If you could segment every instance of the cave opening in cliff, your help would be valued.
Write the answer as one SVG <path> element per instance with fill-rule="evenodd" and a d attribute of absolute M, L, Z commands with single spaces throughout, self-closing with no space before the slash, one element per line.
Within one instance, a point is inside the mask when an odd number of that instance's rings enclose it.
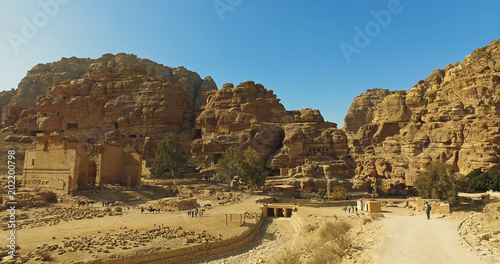
<path fill-rule="evenodd" d="M 202 133 L 201 129 L 195 129 L 194 132 L 194 139 L 200 139 L 202 137 Z"/>
<path fill-rule="evenodd" d="M 220 159 L 222 158 L 223 154 L 214 154 L 213 158 L 214 164 L 217 164 Z"/>
<path fill-rule="evenodd" d="M 32 136 L 36 136 L 37 133 L 41 133 L 44 131 L 38 130 L 32 130 L 34 131 L 29 131 L 29 135 Z"/>
<path fill-rule="evenodd" d="M 67 123 L 67 129 L 70 130 L 77 130 L 78 128 L 78 124 L 76 123 Z"/>

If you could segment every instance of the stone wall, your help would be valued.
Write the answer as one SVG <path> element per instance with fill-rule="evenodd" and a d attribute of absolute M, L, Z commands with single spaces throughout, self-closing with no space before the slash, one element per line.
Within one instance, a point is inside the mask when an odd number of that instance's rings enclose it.
<path fill-rule="evenodd" d="M 440 214 L 449 214 L 451 213 L 450 204 L 446 202 L 428 201 L 431 206 L 431 215 L 435 213 Z M 428 200 L 417 198 L 413 199 L 408 199 L 408 205 L 413 207 L 419 212 L 425 212 L 425 202 Z"/>
<path fill-rule="evenodd" d="M 125 153 L 120 145 L 115 143 L 104 145 L 85 144 L 81 143 L 75 138 L 62 136 L 55 132 L 45 136 L 41 133 L 35 137 L 33 149 L 26 151 L 23 172 L 23 186 L 30 188 L 40 188 L 50 190 L 62 194 L 72 194 L 78 189 L 87 189 L 95 185 L 108 184 L 118 184 L 129 187 L 140 185 L 142 162 L 142 156 L 138 154 Z M 91 156 L 89 150 L 94 149 L 98 153 Z"/>

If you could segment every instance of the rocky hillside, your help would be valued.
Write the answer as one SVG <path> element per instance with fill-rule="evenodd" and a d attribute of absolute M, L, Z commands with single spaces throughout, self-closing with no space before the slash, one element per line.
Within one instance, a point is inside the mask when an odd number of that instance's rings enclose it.
<path fill-rule="evenodd" d="M 286 183 L 294 183 L 298 179 L 308 182 L 313 178 L 328 176 L 347 177 L 353 177 L 354 167 L 348 155 L 349 151 L 347 137 L 343 131 L 336 128 L 336 124 L 325 122 L 318 110 L 310 109 L 287 111 L 276 97 L 272 90 L 267 90 L 263 85 L 248 81 L 235 86 L 226 83 L 220 90 L 209 92 L 207 103 L 204 110 L 196 120 L 195 129 L 199 137 L 192 144 L 191 153 L 203 157 L 207 166 L 216 163 L 223 153 L 229 146 L 236 145 L 243 149 L 250 146 L 260 152 L 267 161 L 267 167 L 275 175 L 289 176 L 293 179 Z"/>
<path fill-rule="evenodd" d="M 161 139 L 166 132 L 176 132 L 188 146 L 195 120 L 206 100 L 204 92 L 217 89 L 215 82 L 209 77 L 201 79 L 199 75 L 182 67 L 172 68 L 129 54 L 107 54 L 97 59 L 64 58 L 58 62 L 36 65 L 20 83 L 17 94 L 11 98 L 4 114 L 4 126 L 9 126 L 17 133 L 58 132 L 77 137 L 88 142 L 101 143 L 106 140 L 116 140 L 122 143 L 134 144 L 143 152 L 150 155 L 153 150 L 149 139 L 156 140 Z"/>
<path fill-rule="evenodd" d="M 71 58 L 35 66 L 20 83 L 17 91 L 6 106 L 3 121 L 4 131 L 22 135 L 8 136 L 9 141 L 22 140 L 27 141 L 26 136 L 42 132 L 46 133 L 57 132 L 67 136 L 74 136 L 83 142 L 98 143 L 117 141 L 123 145 L 133 144 L 138 152 L 147 156 L 153 156 L 157 144 L 166 132 L 176 132 L 184 147 L 203 162 L 202 167 L 210 171 L 227 148 L 236 144 L 242 150 L 249 146 L 257 150 L 266 161 L 269 171 L 276 175 L 310 178 L 328 176 L 353 177 L 354 163 L 349 156 L 347 136 L 332 123 L 325 122 L 319 111 L 314 109 L 286 110 L 273 91 L 251 81 L 244 82 L 237 85 L 225 84 L 219 91 L 211 77 L 201 79 L 199 75 L 182 67 L 172 68 L 128 54 L 107 54 L 97 59 L 85 59 Z"/>
<path fill-rule="evenodd" d="M 201 78 L 198 74 L 182 67 L 172 68 L 129 54 L 107 54 L 97 59 L 85 59 L 71 58 L 35 66 L 20 83 L 17 90 L 0 94 L 0 104 L 3 108 L 3 131 L 25 135 L 8 139 L 23 139 L 38 132 L 59 132 L 92 144 L 110 141 L 134 145 L 139 153 L 152 157 L 158 142 L 167 131 L 177 133 L 184 147 L 199 159 L 209 173 L 227 148 L 234 145 L 243 149 L 250 146 L 260 152 L 272 174 L 283 176 L 272 179 L 278 184 L 294 184 L 298 187 L 324 187 L 326 176 L 335 185 L 342 185 L 352 190 L 368 190 L 375 177 L 383 177 L 386 183 L 402 189 L 412 185 L 419 174 L 431 162 L 440 161 L 452 164 L 457 171 L 466 174 L 476 168 L 500 168 L 500 40 L 495 40 L 485 47 L 476 50 L 462 61 L 438 70 L 406 91 L 390 91 L 378 88 L 370 90 L 356 97 L 345 119 L 344 130 L 337 129 L 336 124 L 324 121 L 318 109 L 286 110 L 273 91 L 251 81 L 236 84 L 224 84 L 220 90 L 210 77 Z"/>
<path fill-rule="evenodd" d="M 356 174 L 361 177 L 382 176 L 396 183 L 411 185 L 419 174 L 430 162 L 439 161 L 452 164 L 457 171 L 466 174 L 477 168 L 499 168 L 500 140 L 500 40 L 495 40 L 485 47 L 475 50 L 461 62 L 448 65 L 443 69 L 434 70 L 432 74 L 425 79 L 420 81 L 407 91 L 390 91 L 379 89 L 369 90 L 355 99 L 345 119 L 344 129 L 349 136 L 351 152 L 357 163 Z"/>

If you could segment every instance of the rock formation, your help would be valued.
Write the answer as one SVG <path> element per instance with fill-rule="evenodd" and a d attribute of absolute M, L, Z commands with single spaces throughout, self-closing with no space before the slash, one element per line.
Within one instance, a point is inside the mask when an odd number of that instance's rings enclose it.
<path fill-rule="evenodd" d="M 209 77 L 201 79 L 199 75 L 182 67 L 172 68 L 144 59 L 139 59 L 135 55 L 123 54 L 112 55 L 107 54 L 96 60 L 71 58 L 48 64 L 39 64 L 32 69 L 19 85 L 18 93 L 11 99 L 4 121 L 5 126 L 13 125 L 16 132 L 28 132 L 33 135 L 37 132 L 61 132 L 68 136 L 73 136 L 91 143 L 100 143 L 113 140 L 137 146 L 140 150 L 150 154 L 154 149 L 144 149 L 145 138 L 151 138 L 156 141 L 160 140 L 165 132 L 176 132 L 184 142 L 187 150 L 192 136 L 192 128 L 197 114 L 206 100 L 203 93 L 217 89 L 215 82 Z"/>
<path fill-rule="evenodd" d="M 10 101 L 12 97 L 16 94 L 16 90 L 13 89 L 9 91 L 1 91 L 0 94 L 0 116 L 3 115 L 3 109 Z"/>
<path fill-rule="evenodd" d="M 275 96 L 272 90 L 268 90 L 261 85 L 248 81 L 235 86 L 226 83 L 220 90 L 209 92 L 207 103 L 204 110 L 196 120 L 195 129 L 199 138 L 192 143 L 191 153 L 203 157 L 206 165 L 215 164 L 227 148 L 236 145 L 243 149 L 249 146 L 259 151 L 267 162 L 267 168 L 275 175 L 287 176 L 293 178 L 302 178 L 347 177 L 352 177 L 354 170 L 353 162 L 349 155 L 348 140 L 344 132 L 336 128 L 336 124 L 325 122 L 318 110 L 310 109 L 287 111 Z"/>
<path fill-rule="evenodd" d="M 5 105 L 3 113 L 3 125 L 12 131 L 32 135 L 38 132 L 56 132 L 92 144 L 114 141 L 135 146 L 138 152 L 147 156 L 153 156 L 156 145 L 166 132 L 175 132 L 188 152 L 198 157 L 209 172 L 228 147 L 236 145 L 242 150 L 249 146 L 257 150 L 266 162 L 267 169 L 273 175 L 280 175 L 278 183 L 317 187 L 322 184 L 318 180 L 327 178 L 354 190 L 368 190 L 368 185 L 382 178 L 389 185 L 400 190 L 412 185 L 420 173 L 432 160 L 451 163 L 458 172 L 465 174 L 477 168 L 488 169 L 500 167 L 500 40 L 495 40 L 485 47 L 476 50 L 462 61 L 434 71 L 407 91 L 390 91 L 378 88 L 370 90 L 356 97 L 346 117 L 343 130 L 339 130 L 334 123 L 325 122 L 319 111 L 314 109 L 286 110 L 273 91 L 251 81 L 244 82 L 237 85 L 225 84 L 219 91 L 211 77 L 201 79 L 199 75 L 182 67 L 171 68 L 129 54 L 105 55 L 98 59 L 82 59 L 72 58 L 35 66 L 20 83 L 17 90 L 0 94 L 0 106 Z"/>
<path fill-rule="evenodd" d="M 91 144 L 102 144 L 106 142 L 117 142 L 124 146 L 131 143 L 141 155 L 152 156 L 158 143 L 166 132 L 176 132 L 185 149 L 204 160 L 205 168 L 211 169 L 228 147 L 236 145 L 243 149 L 249 146 L 257 150 L 266 161 L 269 171 L 291 177 L 324 178 L 324 175 L 346 177 L 352 176 L 355 168 L 349 154 L 347 137 L 343 131 L 336 128 L 336 124 L 325 122 L 318 109 L 307 109 L 287 111 L 273 92 L 262 85 L 249 81 L 237 85 L 225 84 L 219 91 L 211 77 L 201 79 L 199 75 L 182 67 L 172 68 L 128 54 L 106 54 L 97 59 L 85 59 L 71 58 L 35 66 L 20 83 L 17 91 L 6 106 L 3 118 L 4 126 L 18 134 L 33 135 L 40 132 L 47 134 L 54 132 L 66 137 L 76 138 L 79 142 Z M 18 135 L 11 140 L 20 140 Z"/>
<path fill-rule="evenodd" d="M 500 40 L 495 40 L 485 47 L 473 51 L 472 55 L 466 56 L 461 63 L 457 62 L 442 69 L 435 70 L 424 80 L 420 81 L 407 91 L 394 91 L 389 93 L 385 90 L 375 89 L 356 97 L 345 119 L 344 129 L 350 138 L 351 152 L 357 163 L 356 174 L 360 177 L 382 176 L 395 185 L 400 184 L 412 185 L 419 174 L 430 162 L 437 161 L 446 162 L 453 165 L 456 171 L 465 174 L 477 168 L 488 169 L 499 168 L 500 136 Z"/>

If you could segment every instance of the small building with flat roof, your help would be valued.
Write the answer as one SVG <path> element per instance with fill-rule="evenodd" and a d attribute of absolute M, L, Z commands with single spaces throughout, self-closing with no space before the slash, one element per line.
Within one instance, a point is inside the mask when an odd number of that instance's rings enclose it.
<path fill-rule="evenodd" d="M 379 201 L 374 201 L 364 198 L 357 200 L 357 206 L 358 210 L 360 210 L 370 212 L 381 212 L 381 202 Z"/>

